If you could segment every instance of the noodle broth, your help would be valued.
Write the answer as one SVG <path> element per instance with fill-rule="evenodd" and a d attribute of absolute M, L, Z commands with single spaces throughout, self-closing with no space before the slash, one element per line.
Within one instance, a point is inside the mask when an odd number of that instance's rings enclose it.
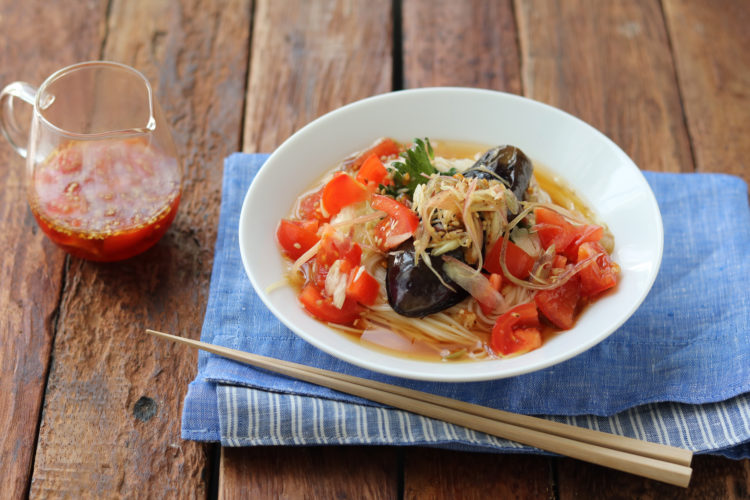
<path fill-rule="evenodd" d="M 330 219 L 330 225 L 346 231 L 362 247 L 361 266 L 377 280 L 379 287 L 376 301 L 371 305 L 362 307 L 361 316 L 350 325 L 343 325 L 328 321 L 327 324 L 350 339 L 374 350 L 401 357 L 423 361 L 458 362 L 500 358 L 489 346 L 493 328 L 502 312 L 486 312 L 472 296 L 445 310 L 420 318 L 401 316 L 390 307 L 385 289 L 386 255 L 369 236 L 378 221 L 364 206 L 363 202 L 348 208 Z M 596 221 L 595 215 L 581 199 L 566 183 L 546 169 L 535 164 L 528 196 L 535 200 L 549 201 L 588 221 Z M 440 171 L 451 166 L 460 172 L 475 162 L 489 148 L 484 145 L 466 142 L 435 140 L 433 144 L 436 168 Z M 290 215 L 292 220 L 300 220 L 310 216 L 311 207 L 320 202 L 321 192 L 336 172 L 350 170 L 355 155 L 334 167 L 298 199 Z M 308 283 L 315 281 L 317 271 L 313 259 L 300 263 L 303 257 L 290 265 L 286 274 L 287 281 L 299 294 Z M 520 304 L 534 300 L 535 292 L 504 281 L 499 291 L 509 304 Z M 543 320 L 538 327 L 543 343 L 562 330 Z M 604 228 L 606 248 L 611 253 L 613 241 L 610 233 Z M 396 156 L 383 157 L 383 163 L 390 168 Z M 364 222 L 347 226 L 347 219 Z M 587 306 L 585 302 L 579 306 L 578 315 Z"/>

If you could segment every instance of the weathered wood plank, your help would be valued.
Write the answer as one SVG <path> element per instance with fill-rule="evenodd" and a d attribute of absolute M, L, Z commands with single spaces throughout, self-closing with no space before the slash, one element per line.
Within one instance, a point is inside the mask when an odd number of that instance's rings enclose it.
<path fill-rule="evenodd" d="M 357 499 L 377 499 L 398 498 L 397 485 L 397 473 L 394 450 L 386 448 L 360 447 L 308 447 L 280 448 L 253 447 L 249 448 L 222 448 L 222 464 L 230 463 L 232 467 L 222 467 L 220 498 L 226 500 L 254 498 L 261 499 L 291 498 L 308 499 L 346 498 Z"/>
<path fill-rule="evenodd" d="M 517 33 L 511 0 L 488 2 L 480 0 L 463 1 L 441 0 L 437 1 L 403 0 L 403 79 L 405 88 L 432 86 L 465 86 L 485 88 L 521 94 L 521 85 Z"/>
<path fill-rule="evenodd" d="M 704 1 L 684 1 L 664 0 L 664 10 L 670 34 L 687 123 L 698 171 L 730 173 L 741 176 L 750 181 L 750 63 L 750 5 L 740 0 Z"/>
<path fill-rule="evenodd" d="M 32 495 L 80 497 L 205 498 L 210 468 L 205 445 L 180 440 L 180 413 L 186 386 L 195 374 L 197 353 L 148 338 L 142 330 L 153 327 L 198 338 L 206 302 L 220 197 L 222 158 L 239 147 L 251 9 L 249 0 L 112 1 L 102 57 L 130 64 L 147 74 L 171 124 L 186 167 L 183 202 L 174 224 L 160 243 L 145 254 L 121 263 L 102 265 L 71 259 L 61 308 L 31 488 Z"/>
<path fill-rule="evenodd" d="M 352 101 L 391 90 L 392 74 L 392 26 L 390 2 L 374 2 L 366 0 L 327 0 L 312 2 L 301 0 L 287 0 L 283 2 L 259 0 L 256 6 L 245 117 L 243 151 L 248 152 L 270 152 L 294 132 L 315 118 Z"/>
<path fill-rule="evenodd" d="M 318 116 L 349 102 L 391 90 L 392 77 L 392 26 L 390 2 L 373 2 L 366 0 L 286 1 L 258 0 L 254 14 L 243 146 L 245 152 L 271 151 L 296 130 Z M 394 497 L 397 483 L 396 451 L 391 449 L 371 450 L 341 448 L 329 449 L 307 448 L 262 448 L 240 450 L 224 449 L 221 464 L 219 494 L 221 498 L 274 497 L 288 495 L 293 498 L 373 498 Z"/>
<path fill-rule="evenodd" d="M 405 454 L 404 465 L 404 499 L 482 499 L 487 498 L 518 499 L 547 499 L 553 497 L 550 460 L 545 457 L 517 455 L 505 455 L 455 452 L 433 449 L 411 449 Z"/>
<path fill-rule="evenodd" d="M 694 471 L 690 486 L 685 489 L 651 480 L 639 478 L 628 474 L 588 464 L 583 470 L 578 462 L 571 459 L 560 459 L 558 473 L 561 481 L 559 499 L 564 500 L 580 498 L 637 498 L 646 500 L 677 499 L 708 500 L 718 499 L 737 500 L 750 498 L 750 466 L 747 461 L 734 461 L 714 456 L 696 456 L 693 461 Z M 580 483 L 578 487 L 570 488 L 572 482 Z"/>
<path fill-rule="evenodd" d="M 479 87 L 505 91 L 520 94 L 522 90 L 516 25 L 511 1 L 493 2 L 472 1 L 468 2 L 403 0 L 403 68 L 404 86 L 408 88 L 437 85 L 449 85 Z M 436 450 L 404 449 L 404 498 L 486 498 L 488 490 L 497 498 L 548 498 L 551 494 L 550 463 L 548 458 L 505 455 L 460 453 Z"/>
<path fill-rule="evenodd" d="M 516 12 L 518 20 L 524 92 L 527 96 L 553 105 L 578 116 L 610 137 L 643 169 L 675 172 L 692 170 L 692 161 L 688 138 L 685 128 L 675 74 L 659 0 L 632 0 L 613 2 L 586 0 L 563 2 L 548 0 L 516 0 Z"/>
<path fill-rule="evenodd" d="M 0 140 L 0 162 L 3 166 L 3 173 L 0 177 L 0 248 L 4 249 L 0 268 L 0 310 L 3 317 L 0 328 L 0 420 L 4 426 L 0 439 L 0 475 L 3 479 L 0 498 L 22 498 L 27 491 L 32 467 L 37 429 L 40 416 L 62 284 L 65 257 L 39 230 L 27 206 L 24 173 L 24 162 L 5 140 Z M 46 8 L 48 2 L 31 0 L 26 2 L 4 1 L 0 3 L 0 29 L 3 39 L 0 55 L 0 81 L 3 86 L 15 80 L 24 80 L 36 86 L 57 69 L 77 61 L 97 58 L 105 23 L 106 1 L 93 0 L 78 3 L 75 8 L 53 10 Z"/>

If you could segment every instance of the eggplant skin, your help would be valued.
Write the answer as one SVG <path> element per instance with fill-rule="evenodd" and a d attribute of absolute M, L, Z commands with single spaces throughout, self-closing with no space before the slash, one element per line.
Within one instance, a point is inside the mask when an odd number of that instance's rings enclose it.
<path fill-rule="evenodd" d="M 431 264 L 444 280 L 456 290 L 455 292 L 444 286 L 432 270 L 421 260 L 415 265 L 415 254 L 413 240 L 409 239 L 388 255 L 386 282 L 386 288 L 389 304 L 398 314 L 408 317 L 423 317 L 446 309 L 458 303 L 468 296 L 468 293 L 450 280 L 442 271 L 444 260 L 440 257 L 431 258 Z M 463 249 L 458 249 L 447 254 L 463 260 Z"/>
<path fill-rule="evenodd" d="M 492 180 L 496 179 L 495 175 L 507 182 L 511 190 L 518 200 L 523 200 L 525 193 L 528 188 L 533 172 L 533 166 L 531 162 L 521 149 L 510 145 L 502 145 L 493 148 L 484 153 L 474 165 L 462 174 L 466 177 Z"/>

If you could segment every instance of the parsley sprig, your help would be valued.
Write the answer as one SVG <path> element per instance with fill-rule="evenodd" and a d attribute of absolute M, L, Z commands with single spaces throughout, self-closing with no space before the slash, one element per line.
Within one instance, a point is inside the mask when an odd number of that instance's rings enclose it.
<path fill-rule="evenodd" d="M 438 172 L 433 163 L 434 157 L 434 152 L 431 144 L 428 138 L 423 139 L 415 139 L 413 146 L 400 154 L 404 161 L 402 162 L 394 162 L 392 165 L 394 186 L 389 186 L 389 191 L 400 194 L 404 193 L 411 197 L 417 186 L 427 182 L 429 176 Z"/>

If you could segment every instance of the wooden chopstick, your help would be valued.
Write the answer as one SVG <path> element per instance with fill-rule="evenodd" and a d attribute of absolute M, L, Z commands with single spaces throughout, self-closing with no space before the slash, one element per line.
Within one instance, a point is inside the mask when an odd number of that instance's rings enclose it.
<path fill-rule="evenodd" d="M 692 451 L 600 432 L 538 418 L 493 409 L 423 392 L 241 351 L 147 329 L 148 334 L 204 350 L 228 358 L 291 377 L 433 418 L 452 423 L 562 455 L 687 488 L 692 472 L 691 465 Z"/>

